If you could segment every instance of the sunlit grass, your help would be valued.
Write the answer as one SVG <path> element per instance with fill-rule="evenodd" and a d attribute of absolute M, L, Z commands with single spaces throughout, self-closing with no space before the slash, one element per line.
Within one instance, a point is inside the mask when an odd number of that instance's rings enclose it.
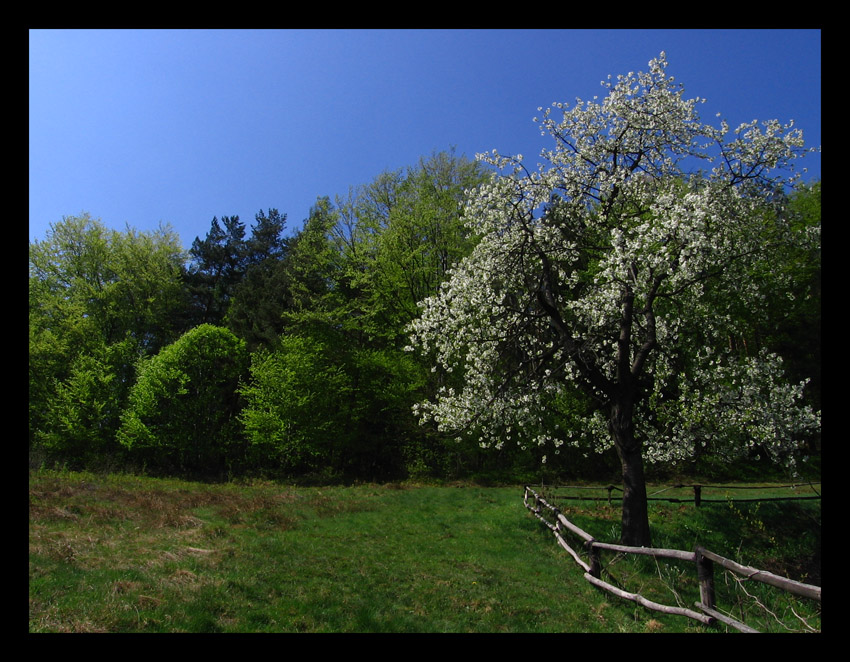
<path fill-rule="evenodd" d="M 591 632 L 704 631 L 688 619 L 658 615 L 594 589 L 545 528 L 523 508 L 521 487 L 500 488 L 397 485 L 307 488 L 265 483 L 212 485 L 141 477 L 42 472 L 30 475 L 30 632 Z M 616 522 L 615 508 L 597 505 L 583 509 L 601 540 Z"/>
<path fill-rule="evenodd" d="M 742 564 L 805 583 L 820 586 L 821 508 L 820 500 L 749 501 L 753 499 L 812 495 L 814 490 L 807 487 L 791 490 L 787 486 L 751 484 L 745 489 L 711 490 L 710 499 L 697 508 L 693 502 L 693 492 L 690 488 L 666 489 L 662 486 L 650 487 L 647 492 L 680 497 L 680 502 L 651 501 L 649 509 L 653 547 L 691 551 L 700 546 Z M 763 632 L 820 632 L 821 604 L 745 578 L 715 565 L 715 585 L 718 610 Z M 663 604 L 690 608 L 701 599 L 695 566 L 690 562 L 659 560 L 646 556 L 604 553 L 604 579 L 622 588 Z M 603 488 L 591 491 L 561 488 L 549 491 L 548 500 L 559 508 L 564 516 L 602 541 L 616 542 L 619 534 L 620 502 L 615 497 L 610 504 L 600 496 L 607 491 Z"/>

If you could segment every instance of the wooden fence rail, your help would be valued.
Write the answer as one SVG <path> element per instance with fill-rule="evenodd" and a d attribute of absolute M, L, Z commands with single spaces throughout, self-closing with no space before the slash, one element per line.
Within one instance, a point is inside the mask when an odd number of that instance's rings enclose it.
<path fill-rule="evenodd" d="M 743 486 L 688 484 L 677 484 L 648 495 L 647 500 L 652 501 L 663 501 L 676 503 L 693 502 L 697 508 L 703 503 L 713 503 L 733 501 L 738 502 L 763 501 L 814 500 L 822 498 L 812 483 L 792 484 L 772 487 L 771 490 L 780 487 L 794 489 L 806 487 L 813 490 L 814 494 L 804 496 L 800 495 L 776 497 L 739 498 L 730 498 L 718 499 L 704 498 L 704 490 L 750 490 L 759 489 L 748 486 Z M 610 485 L 603 487 L 575 486 L 568 487 L 572 490 L 607 490 L 607 502 L 611 504 L 614 491 L 622 492 L 622 488 L 614 485 Z M 688 488 L 693 490 L 693 499 L 683 497 L 655 496 L 671 489 L 681 489 Z M 557 497 L 563 500 L 585 500 L 598 501 L 605 500 L 606 497 L 564 496 Z"/>
<path fill-rule="evenodd" d="M 716 609 L 714 585 L 714 564 L 741 575 L 748 579 L 765 583 L 805 598 L 821 602 L 821 587 L 802 583 L 764 571 L 745 566 L 698 546 L 691 552 L 672 549 L 636 547 L 600 542 L 565 517 L 558 508 L 549 502 L 529 486 L 525 486 L 524 505 L 553 532 L 559 545 L 564 548 L 584 571 L 584 578 L 592 584 L 622 598 L 633 601 L 647 608 L 660 612 L 685 616 L 707 625 L 715 625 L 718 620 L 743 632 L 757 632 L 756 630 Z M 695 564 L 700 590 L 700 601 L 694 604 L 698 611 L 678 606 L 665 605 L 649 600 L 640 594 L 627 592 L 601 579 L 600 552 L 604 550 L 691 562 Z M 568 532 L 582 540 L 582 547 L 589 560 L 584 560 L 577 550 L 572 547 L 562 534 Z M 553 513 L 554 523 L 543 516 L 545 509 Z"/>

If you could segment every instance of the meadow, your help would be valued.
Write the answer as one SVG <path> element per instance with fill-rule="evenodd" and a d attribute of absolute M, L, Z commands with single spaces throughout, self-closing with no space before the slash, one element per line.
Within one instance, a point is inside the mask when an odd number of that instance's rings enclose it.
<path fill-rule="evenodd" d="M 564 633 L 725 632 L 680 617 L 653 612 L 593 588 L 546 528 L 524 508 L 522 486 L 488 487 L 473 485 L 364 484 L 349 486 L 305 487 L 258 481 L 211 484 L 127 475 L 34 471 L 29 476 L 29 632 L 221 632 Z M 820 584 L 820 501 L 704 506 L 652 503 L 650 516 L 657 545 L 688 549 L 697 543 L 741 561 L 809 583 Z M 667 593 L 665 600 L 686 599 L 696 580 L 692 571 L 622 558 L 611 563 L 611 570 L 636 590 Z M 757 595 L 764 631 L 804 631 L 820 629 L 820 608 Z M 569 516 L 598 539 L 615 542 L 620 520 L 616 503 L 570 501 Z M 723 599 L 741 601 L 741 588 L 733 582 Z"/>

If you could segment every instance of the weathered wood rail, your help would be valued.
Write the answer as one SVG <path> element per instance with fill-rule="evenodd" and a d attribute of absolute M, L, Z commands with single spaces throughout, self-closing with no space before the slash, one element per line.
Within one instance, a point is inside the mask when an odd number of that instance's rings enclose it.
<path fill-rule="evenodd" d="M 700 507 L 702 503 L 726 503 L 730 501 L 737 502 L 772 501 L 819 500 L 821 496 L 814 487 L 813 483 L 773 486 L 769 489 L 786 488 L 793 489 L 804 488 L 811 489 L 815 494 L 773 497 L 760 497 L 746 498 L 726 496 L 722 499 L 706 498 L 706 493 L 714 491 L 746 490 L 751 492 L 760 489 L 752 486 L 726 485 L 678 484 L 654 492 L 647 497 L 649 501 L 663 501 L 675 503 L 686 503 L 693 502 L 696 507 Z M 622 492 L 622 488 L 614 485 L 608 485 L 604 487 L 574 486 L 569 487 L 570 490 L 586 490 L 599 491 L 604 489 L 607 493 L 607 497 L 580 496 L 558 496 L 562 500 L 587 500 L 596 501 L 607 500 L 611 504 L 614 492 Z M 689 489 L 693 491 L 693 498 L 667 496 L 656 496 L 672 489 L 684 489 Z"/>
<path fill-rule="evenodd" d="M 584 578 L 592 584 L 622 598 L 633 601 L 649 609 L 665 613 L 685 616 L 706 625 L 715 625 L 719 621 L 743 632 L 758 632 L 745 624 L 717 610 L 715 602 L 714 577 L 714 564 L 741 575 L 750 580 L 765 583 L 799 596 L 821 602 L 821 587 L 802 583 L 768 572 L 745 566 L 698 546 L 692 551 L 643 547 L 636 547 L 600 542 L 565 517 L 559 509 L 526 485 L 523 499 L 526 507 L 553 532 L 559 545 L 564 548 L 584 571 Z M 625 591 L 601 579 L 601 552 L 606 550 L 621 553 L 637 554 L 689 562 L 694 563 L 699 583 L 700 601 L 694 604 L 696 609 L 661 604 L 650 600 L 639 594 Z M 587 561 L 566 540 L 564 533 L 569 533 L 582 540 L 582 548 L 586 555 Z M 543 515 L 547 510 L 553 515 L 554 523 Z"/>

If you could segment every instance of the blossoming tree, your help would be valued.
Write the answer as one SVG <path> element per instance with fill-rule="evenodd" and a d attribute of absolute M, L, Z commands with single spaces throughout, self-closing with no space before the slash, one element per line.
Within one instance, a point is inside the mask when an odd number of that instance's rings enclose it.
<path fill-rule="evenodd" d="M 421 316 L 410 327 L 413 348 L 434 357 L 436 370 L 455 373 L 433 398 L 416 406 L 421 417 L 488 447 L 507 443 L 538 444 L 556 453 L 562 444 L 587 445 L 598 450 L 615 446 L 621 464 L 624 491 L 621 542 L 633 545 L 650 545 L 643 461 L 676 461 L 704 448 L 727 452 L 747 452 L 755 445 L 788 462 L 799 435 L 819 426 L 819 414 L 800 404 L 803 386 L 783 382 L 780 358 L 767 353 L 731 351 L 729 339 L 742 331 L 741 309 L 751 321 L 767 302 L 761 284 L 782 287 L 783 270 L 765 277 L 772 248 L 787 242 L 819 242 L 819 228 L 799 234 L 783 212 L 781 188 L 793 184 L 792 160 L 806 152 L 799 129 L 775 121 L 746 123 L 732 132 L 724 120 L 716 128 L 699 120 L 697 104 L 667 72 L 664 52 L 643 72 L 606 81 L 607 97 L 548 108 L 537 122 L 554 138 L 554 147 L 541 153 L 545 163 L 530 171 L 521 156 L 503 157 L 495 151 L 478 157 L 499 169 L 502 174 L 469 195 L 464 219 L 482 241 L 453 271 L 438 293 L 421 303 Z M 546 413 L 578 388 L 596 404 L 574 429 L 554 430 Z"/>

